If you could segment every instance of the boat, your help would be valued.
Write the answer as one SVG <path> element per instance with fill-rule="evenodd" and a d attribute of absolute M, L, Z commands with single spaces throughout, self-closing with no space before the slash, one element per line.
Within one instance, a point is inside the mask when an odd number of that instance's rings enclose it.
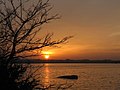
<path fill-rule="evenodd" d="M 63 76 L 59 76 L 56 78 L 68 79 L 78 79 L 78 76 L 76 75 L 65 75 Z"/>

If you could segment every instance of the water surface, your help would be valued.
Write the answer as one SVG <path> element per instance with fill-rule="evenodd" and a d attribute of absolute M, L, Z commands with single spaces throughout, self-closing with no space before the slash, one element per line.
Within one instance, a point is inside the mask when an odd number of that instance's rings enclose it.
<path fill-rule="evenodd" d="M 45 64 L 44 67 L 41 68 L 38 73 L 40 73 L 42 77 L 42 82 L 46 83 L 59 85 L 62 84 L 70 84 L 68 85 L 72 84 L 72 87 L 68 89 L 71 90 L 120 90 L 120 64 L 77 64 L 73 63 L 75 64 Z M 76 80 L 59 79 L 55 77 L 57 77 L 63 75 L 74 75 L 72 74 L 77 75 L 78 75 L 79 78 Z"/>

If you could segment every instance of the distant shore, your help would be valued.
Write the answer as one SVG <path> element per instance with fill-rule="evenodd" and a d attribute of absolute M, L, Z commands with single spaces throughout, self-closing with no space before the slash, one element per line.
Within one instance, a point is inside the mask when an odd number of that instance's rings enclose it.
<path fill-rule="evenodd" d="M 120 63 L 120 60 L 85 60 L 87 59 L 83 60 L 45 60 L 33 59 L 35 60 L 31 59 L 33 60 L 27 59 L 23 60 L 18 60 L 15 62 L 20 63 Z"/>

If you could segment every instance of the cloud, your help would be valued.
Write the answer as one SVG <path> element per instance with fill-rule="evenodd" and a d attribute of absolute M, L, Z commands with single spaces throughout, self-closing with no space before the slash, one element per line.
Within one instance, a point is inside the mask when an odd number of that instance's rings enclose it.
<path fill-rule="evenodd" d="M 120 36 L 120 32 L 113 32 L 115 33 L 111 33 L 109 36 L 111 37 Z"/>

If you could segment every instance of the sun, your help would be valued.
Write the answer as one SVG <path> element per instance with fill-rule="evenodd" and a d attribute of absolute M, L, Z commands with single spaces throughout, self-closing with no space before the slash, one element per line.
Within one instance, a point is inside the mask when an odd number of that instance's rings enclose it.
<path fill-rule="evenodd" d="M 44 55 L 45 60 L 46 59 L 49 59 L 50 55 Z"/>
<path fill-rule="evenodd" d="M 50 57 L 52 53 L 53 55 L 53 52 L 47 51 L 42 51 L 42 55 L 44 56 L 44 59 L 48 60 Z"/>

